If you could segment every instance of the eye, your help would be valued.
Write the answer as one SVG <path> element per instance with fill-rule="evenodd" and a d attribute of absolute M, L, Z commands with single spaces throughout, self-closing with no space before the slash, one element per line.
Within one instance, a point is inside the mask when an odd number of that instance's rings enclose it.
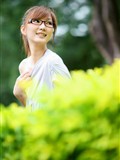
<path fill-rule="evenodd" d="M 41 21 L 37 19 L 32 19 L 32 23 L 39 24 L 40 24 Z"/>
<path fill-rule="evenodd" d="M 51 21 L 46 21 L 46 25 L 47 24 L 52 26 L 53 24 L 53 22 Z"/>

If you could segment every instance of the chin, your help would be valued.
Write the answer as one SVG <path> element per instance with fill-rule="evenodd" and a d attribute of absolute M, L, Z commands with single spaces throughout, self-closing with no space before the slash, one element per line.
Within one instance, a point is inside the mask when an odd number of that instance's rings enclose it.
<path fill-rule="evenodd" d="M 44 39 L 38 39 L 33 42 L 37 43 L 46 43 L 48 42 Z"/>

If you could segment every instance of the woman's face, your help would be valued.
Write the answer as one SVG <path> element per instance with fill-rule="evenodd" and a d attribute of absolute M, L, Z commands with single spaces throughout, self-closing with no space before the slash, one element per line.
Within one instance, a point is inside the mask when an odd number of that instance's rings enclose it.
<path fill-rule="evenodd" d="M 48 16 L 48 18 L 40 19 L 29 19 L 27 24 L 24 26 L 23 24 L 21 27 L 21 31 L 24 36 L 26 36 L 29 44 L 32 43 L 40 43 L 45 45 L 49 42 L 53 35 L 54 29 L 53 25 L 51 24 L 53 24 L 51 16 Z"/>

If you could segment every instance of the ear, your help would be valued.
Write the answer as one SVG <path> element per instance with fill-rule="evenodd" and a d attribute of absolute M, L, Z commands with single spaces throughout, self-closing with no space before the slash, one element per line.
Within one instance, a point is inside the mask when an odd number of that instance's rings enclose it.
<path fill-rule="evenodd" d="M 23 26 L 22 24 L 20 29 L 22 34 L 25 35 L 26 35 L 26 29 L 24 25 Z"/>

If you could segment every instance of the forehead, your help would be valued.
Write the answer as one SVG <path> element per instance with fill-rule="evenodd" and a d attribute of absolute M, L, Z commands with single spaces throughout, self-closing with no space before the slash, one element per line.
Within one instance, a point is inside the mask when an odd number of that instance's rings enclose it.
<path fill-rule="evenodd" d="M 51 12 L 49 10 L 38 9 L 31 11 L 31 13 L 27 16 L 31 19 L 35 19 L 33 18 L 42 19 L 52 19 Z"/>

